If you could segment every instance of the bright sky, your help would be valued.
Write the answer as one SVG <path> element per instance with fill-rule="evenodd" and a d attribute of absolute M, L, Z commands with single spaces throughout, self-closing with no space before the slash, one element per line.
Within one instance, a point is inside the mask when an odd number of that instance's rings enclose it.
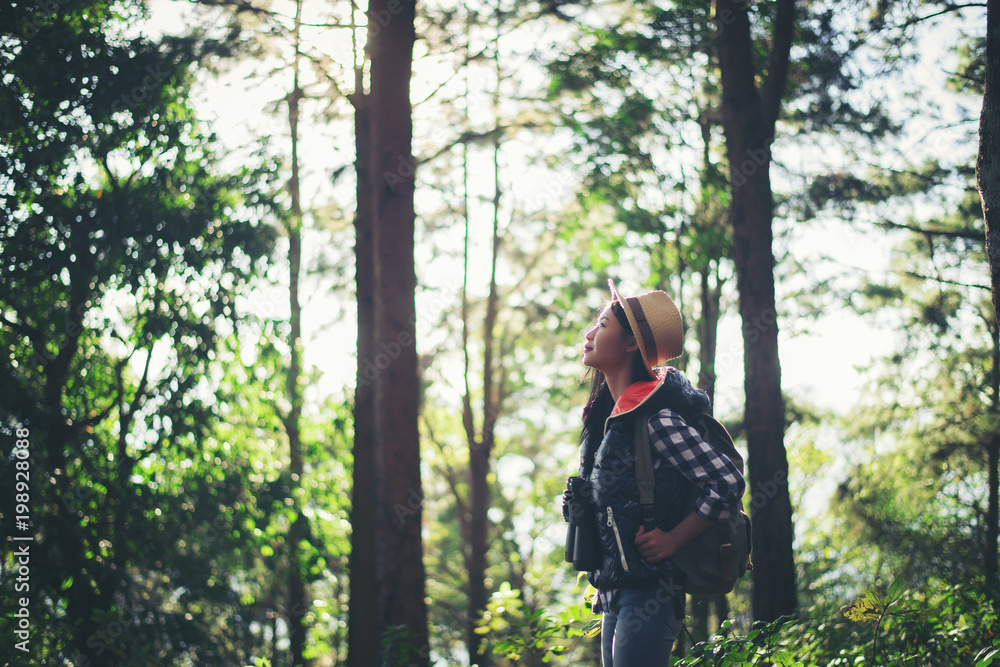
<path fill-rule="evenodd" d="M 823 407 L 843 412 L 853 406 L 871 360 L 893 349 L 894 334 L 838 308 L 809 324 L 806 332 L 801 322 L 780 322 L 783 389 Z M 287 143 L 284 119 L 265 110 L 289 88 L 290 76 L 287 71 L 263 80 L 246 80 L 254 65 L 247 63 L 199 88 L 196 104 L 225 144 L 235 148 L 231 158 L 239 162 L 258 137 L 271 136 L 282 153 Z M 355 374 L 353 304 L 333 297 L 330 282 L 314 282 L 306 292 L 304 307 L 307 362 L 315 364 L 325 375 L 317 393 L 337 392 L 340 387 L 351 385 Z M 838 221 L 825 220 L 793 227 L 787 239 L 779 241 L 798 259 L 816 257 L 820 251 L 834 260 L 831 264 L 813 264 L 815 272 L 881 272 L 887 268 L 890 246 L 876 234 L 863 234 Z M 327 176 L 334 167 L 350 165 L 354 157 L 350 122 L 344 121 L 332 127 L 306 126 L 303 143 L 304 193 L 307 201 L 321 201 L 332 196 Z M 735 307 L 735 280 L 730 280 L 728 300 L 731 306 L 721 324 L 719 341 L 717 413 L 724 415 L 738 413 L 742 404 L 742 345 L 739 319 Z M 538 168 L 522 163 L 535 147 L 522 145 L 516 140 L 504 145 L 505 181 L 519 202 L 541 197 L 557 202 L 573 184 L 539 176 Z M 436 321 L 460 285 L 460 267 L 443 256 L 425 254 L 419 258 L 422 282 L 443 289 L 419 295 L 418 312 L 427 323 Z M 923 48 L 927 58 L 909 75 L 933 88 L 942 85 L 945 70 L 955 66 L 942 54 L 958 37 L 958 28 L 936 32 Z M 912 159 L 928 148 L 939 148 L 942 142 L 967 141 L 977 128 L 967 125 L 950 128 L 918 127 L 911 145 L 903 150 Z M 488 278 L 489 207 L 481 204 L 476 218 L 473 281 L 484 289 Z M 185 31 L 191 5 L 164 0 L 152 0 L 153 26 L 167 32 Z M 344 62 L 350 58 L 350 33 L 345 29 L 314 29 L 309 38 L 333 59 Z M 448 62 L 435 65 L 422 61 L 414 82 L 414 100 L 421 99 L 452 73 Z M 448 140 L 450 128 L 419 107 L 415 113 L 417 139 L 424 144 Z M 283 291 L 275 288 L 255 295 L 247 304 L 254 312 L 279 316 L 288 311 Z M 776 160 L 791 165 L 814 157 L 780 141 L 775 150 Z M 305 247 L 316 252 L 310 261 L 318 261 L 325 237 L 315 231 Z M 272 9 L 291 15 L 291 3 L 275 2 Z M 418 207 L 433 207 L 431 195 L 419 194 Z M 322 23 L 328 19 L 317 14 L 306 16 L 307 22 Z M 618 288 L 625 293 L 637 289 L 626 280 Z M 343 210 L 340 225 L 350 224 L 350 210 Z M 944 93 L 938 98 L 946 105 L 959 103 Z M 942 110 L 947 117 L 960 113 L 959 107 Z M 311 3 L 305 9 L 326 7 L 328 3 Z M 418 333 L 431 336 L 429 324 Z M 527 78 L 533 70 L 526 66 L 522 71 Z M 539 193 L 539 182 L 550 184 Z M 780 176 L 775 177 L 776 187 L 781 188 Z M 492 182 L 491 172 L 482 180 Z"/>

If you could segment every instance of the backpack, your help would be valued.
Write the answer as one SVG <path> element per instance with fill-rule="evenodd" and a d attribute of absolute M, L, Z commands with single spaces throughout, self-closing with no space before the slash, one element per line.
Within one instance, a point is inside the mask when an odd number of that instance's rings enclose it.
<path fill-rule="evenodd" d="M 731 592 L 737 582 L 752 566 L 750 555 L 752 544 L 750 520 L 740 500 L 738 512 L 730 518 L 718 521 L 687 544 L 669 559 L 686 574 L 685 592 L 695 595 L 722 595 Z M 649 413 L 637 415 L 635 430 L 636 477 L 644 523 L 651 526 L 654 516 L 654 482 L 648 429 Z M 710 446 L 726 456 L 743 475 L 744 469 L 743 458 L 736 449 L 732 438 L 723 425 L 709 415 L 702 413 L 686 419 Z"/>

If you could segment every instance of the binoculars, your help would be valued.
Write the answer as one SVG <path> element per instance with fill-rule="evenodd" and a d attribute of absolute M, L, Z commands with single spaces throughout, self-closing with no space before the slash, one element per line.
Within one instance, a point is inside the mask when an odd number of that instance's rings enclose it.
<path fill-rule="evenodd" d="M 568 477 L 566 490 L 563 494 L 563 518 L 568 523 L 565 550 L 565 560 L 572 563 L 576 571 L 592 571 L 600 568 L 603 558 L 603 553 L 598 535 L 597 520 L 594 508 L 590 501 L 590 488 L 587 480 L 578 476 Z"/>

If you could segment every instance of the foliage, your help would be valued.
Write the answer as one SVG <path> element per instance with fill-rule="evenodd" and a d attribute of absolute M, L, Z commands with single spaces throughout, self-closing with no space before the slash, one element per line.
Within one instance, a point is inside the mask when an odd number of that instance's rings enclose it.
<path fill-rule="evenodd" d="M 841 611 L 851 621 L 875 621 L 873 632 L 871 656 L 868 665 L 875 664 L 878 651 L 879 630 L 883 623 L 891 616 L 904 616 L 915 612 L 906 608 L 902 600 L 906 581 L 902 578 L 898 578 L 893 581 L 884 597 L 879 596 L 877 592 L 870 591 L 864 596 L 845 606 Z M 897 610 L 891 611 L 892 606 L 897 606 Z"/>
<path fill-rule="evenodd" d="M 744 635 L 736 633 L 734 621 L 725 621 L 717 634 L 674 659 L 673 666 L 726 666 L 779 665 L 790 667 L 843 667 L 865 663 L 871 665 L 933 665 L 937 667 L 986 666 L 995 658 L 1000 630 L 1000 619 L 989 606 L 985 594 L 971 586 L 940 586 L 932 583 L 926 591 L 907 590 L 903 578 L 897 577 L 882 596 L 872 589 L 845 606 L 815 606 L 801 610 L 797 616 L 782 618 L 770 623 L 755 622 Z M 583 604 L 556 614 L 540 608 L 528 609 L 515 591 L 503 585 L 490 602 L 490 616 L 480 621 L 479 630 L 490 637 L 493 652 L 518 664 L 532 664 L 527 657 L 532 654 L 544 662 L 557 662 L 575 640 L 597 634 L 599 623 Z"/>
<path fill-rule="evenodd" d="M 545 663 L 568 652 L 571 639 L 581 637 L 587 638 L 594 637 L 600 632 L 600 626 L 584 602 L 567 607 L 556 616 L 542 608 L 533 608 L 524 603 L 522 591 L 513 590 L 505 581 L 491 597 L 486 614 L 478 622 L 476 631 L 488 637 L 493 653 L 506 658 L 516 665 L 530 656 Z"/>
<path fill-rule="evenodd" d="M 297 503 L 307 519 L 298 562 L 316 602 L 302 612 L 310 629 L 311 657 L 337 663 L 344 658 L 349 542 L 350 400 L 338 395 L 308 407 L 304 427 L 306 472 L 292 480 L 282 422 L 285 322 L 254 316 L 275 238 L 265 223 L 280 215 L 271 197 L 283 175 L 261 152 L 244 167 L 223 173 L 224 154 L 197 120 L 189 89 L 196 77 L 224 65 L 235 45 L 196 37 L 149 39 L 130 30 L 148 14 L 141 2 L 68 1 L 6 4 L 0 17 L 0 479 L 13 480 L 13 433 L 30 426 L 32 526 L 40 545 L 32 572 L 31 607 L 37 663 L 245 664 L 273 649 L 267 640 L 286 598 L 282 554 Z M 682 285 L 688 315 L 701 315 L 687 283 L 709 269 L 728 288 L 727 178 L 716 108 L 719 92 L 707 2 L 601 2 L 562 22 L 573 3 L 524 4 L 502 29 L 525 30 L 525 54 L 487 20 L 466 32 L 455 27 L 465 11 L 444 6 L 445 23 L 424 18 L 423 32 L 442 39 L 417 67 L 418 84 L 437 75 L 431 61 L 455 63 L 441 89 L 449 96 L 471 79 L 474 97 L 416 104 L 418 133 L 431 134 L 433 160 L 421 161 L 421 334 L 425 487 L 411 497 L 424 508 L 433 652 L 448 659 L 458 654 L 469 624 L 477 624 L 498 664 L 596 664 L 594 621 L 560 555 L 563 526 L 555 500 L 574 461 L 582 389 L 577 382 L 580 333 L 602 297 L 604 274 L 624 265 L 633 283 Z M 809 165 L 830 157 L 826 140 L 808 134 L 833 128 L 862 139 L 842 168 L 806 178 L 777 147 L 779 204 L 802 221 L 848 223 L 854 246 L 873 244 L 869 227 L 895 242 L 888 273 L 838 269 L 837 279 L 821 280 L 814 258 L 785 255 L 783 267 L 799 266 L 804 283 L 785 311 L 845 307 L 897 335 L 895 349 L 868 369 L 872 382 L 846 419 L 810 414 L 789 396 L 789 421 L 816 428 L 815 438 L 790 438 L 797 487 L 833 485 L 833 496 L 806 530 L 798 523 L 799 582 L 811 605 L 793 619 L 747 627 L 731 622 L 674 664 L 997 665 L 998 622 L 983 593 L 987 477 L 984 441 L 1000 430 L 995 393 L 997 332 L 984 285 L 983 224 L 966 151 L 930 139 L 918 142 L 920 153 L 884 165 L 874 139 L 888 139 L 900 121 L 884 116 L 887 97 L 864 98 L 858 52 L 885 78 L 919 43 L 912 11 L 946 7 L 945 3 L 869 2 L 872 32 L 831 2 L 802 3 L 783 130 Z M 527 196 L 513 179 L 501 197 L 504 218 L 496 354 L 505 375 L 503 416 L 497 426 L 491 485 L 490 605 L 482 619 L 466 619 L 461 526 L 468 447 L 454 399 L 458 311 L 453 242 L 462 206 L 471 208 L 474 247 L 493 194 L 474 178 L 464 204 L 455 150 L 442 137 L 468 147 L 474 174 L 502 130 L 502 180 L 528 164 L 544 195 Z M 948 90 L 979 95 L 984 64 L 982 37 L 963 34 Z M 337 114 L 347 99 L 327 78 L 333 65 L 316 51 L 309 102 Z M 491 48 L 501 49 L 502 122 L 476 105 L 493 94 Z M 469 314 L 473 367 L 483 358 L 479 320 L 485 305 L 473 283 Z M 271 17 L 276 34 L 287 29 L 273 10 L 242 3 L 237 17 L 247 25 Z M 931 124 L 939 91 L 913 90 L 904 94 Z M 13 559 L 0 561 L 0 600 L 16 600 Z M 754 3 L 755 25 L 768 26 L 775 3 Z M 390 631 L 385 640 L 390 663 L 406 639 Z M 547 64 L 551 80 L 548 100 L 533 74 Z M 549 104 L 563 114 L 562 127 L 540 140 L 552 119 Z M 886 593 L 860 589 L 896 574 Z M 0 640 L 0 663 L 14 652 L 9 633 Z M 3 493 L 0 514 L 13 516 L 13 494 Z M 578 198 L 559 199 L 583 175 Z M 788 317 L 782 332 L 801 329 L 801 318 Z M 795 224 L 794 233 L 809 239 L 813 228 Z M 472 284 L 483 268 L 472 260 Z"/>
<path fill-rule="evenodd" d="M 839 610 L 829 606 L 803 609 L 796 618 L 784 618 L 770 624 L 756 623 L 746 636 L 727 636 L 721 633 L 707 642 L 696 646 L 674 665 L 762 665 L 766 664 L 833 667 L 865 663 L 871 665 L 894 665 L 977 666 L 990 664 L 1000 628 L 996 613 L 990 610 L 985 595 L 971 587 L 936 587 L 935 591 L 906 591 L 903 578 L 897 577 L 884 596 L 871 590 Z M 873 620 L 876 624 L 870 635 L 866 630 Z"/>
<path fill-rule="evenodd" d="M 689 651 L 688 655 L 673 664 L 677 665 L 711 665 L 721 667 L 732 665 L 781 665 L 785 667 L 803 667 L 804 663 L 794 658 L 784 645 L 783 635 L 794 626 L 794 621 L 787 618 L 781 618 L 769 623 L 756 622 L 745 637 L 728 635 L 733 622 L 729 620 L 723 622 L 720 632 L 708 641 L 697 644 Z"/>
<path fill-rule="evenodd" d="M 163 664 L 242 661 L 250 618 L 243 614 L 252 580 L 261 513 L 258 498 L 268 490 L 266 475 L 256 479 L 250 462 L 261 457 L 260 442 L 237 448 L 217 433 L 218 345 L 238 327 L 240 293 L 265 266 L 275 237 L 262 221 L 269 215 L 272 167 L 262 158 L 229 174 L 217 172 L 213 140 L 199 129 L 187 93 L 195 64 L 227 52 L 223 43 L 169 37 L 160 43 L 129 34 L 128 25 L 144 13 L 142 4 L 68 1 L 56 13 L 30 3 L 4 6 L 2 20 L 0 102 L 2 106 L 0 258 L 3 267 L 0 306 L 2 477 L 13 479 L 11 452 L 15 428 L 31 429 L 31 529 L 41 547 L 33 562 L 31 597 L 38 659 L 93 664 L 156 660 Z M 14 594 L 9 553 L 0 572 L 0 590 L 7 605 Z M 4 516 L 12 516 L 12 497 L 5 494 L 0 504 Z"/>

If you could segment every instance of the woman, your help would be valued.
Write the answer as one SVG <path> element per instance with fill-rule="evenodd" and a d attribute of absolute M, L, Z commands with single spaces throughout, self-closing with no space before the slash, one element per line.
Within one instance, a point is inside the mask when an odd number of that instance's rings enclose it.
<path fill-rule="evenodd" d="M 580 476 L 588 481 L 590 510 L 596 513 L 598 534 L 601 547 L 600 567 L 588 573 L 589 582 L 598 589 L 593 611 L 602 614 L 602 658 L 604 667 L 666 667 L 682 621 L 684 608 L 683 573 L 670 562 L 670 557 L 714 522 L 735 514 L 746 483 L 731 461 L 708 445 L 684 418 L 712 410 L 707 394 L 693 387 L 678 370 L 663 364 L 683 354 L 682 317 L 667 293 L 656 291 L 622 299 L 609 279 L 612 299 L 601 311 L 593 328 L 586 332 L 582 361 L 595 375 L 591 393 L 584 411 Z M 635 415 L 650 414 L 647 426 L 652 450 L 657 512 L 654 528 L 644 529 L 635 477 L 634 444 Z"/>

